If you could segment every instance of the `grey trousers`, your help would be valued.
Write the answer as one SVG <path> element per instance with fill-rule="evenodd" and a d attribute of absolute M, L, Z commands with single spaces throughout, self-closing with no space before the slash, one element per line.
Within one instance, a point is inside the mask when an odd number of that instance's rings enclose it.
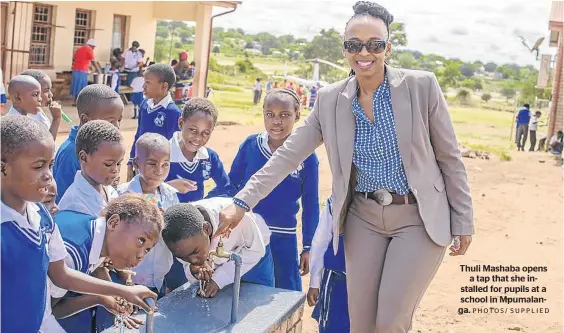
<path fill-rule="evenodd" d="M 528 124 L 522 124 L 517 127 L 516 140 L 516 144 L 518 148 L 522 148 L 524 149 L 527 139 L 528 133 Z"/>
<path fill-rule="evenodd" d="M 416 204 L 382 206 L 360 194 L 356 194 L 347 215 L 344 234 L 349 310 L 351 333 L 405 333 L 411 329 L 414 312 L 442 261 L 446 248 L 438 245 L 431 240 L 425 229 Z"/>

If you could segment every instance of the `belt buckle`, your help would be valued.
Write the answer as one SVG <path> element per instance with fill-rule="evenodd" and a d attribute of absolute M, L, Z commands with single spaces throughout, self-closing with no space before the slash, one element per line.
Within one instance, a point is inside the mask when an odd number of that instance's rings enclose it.
<path fill-rule="evenodd" d="M 374 195 L 377 203 L 383 206 L 387 206 L 391 204 L 393 200 L 393 198 L 390 192 L 384 189 L 379 189 L 374 192 Z"/>

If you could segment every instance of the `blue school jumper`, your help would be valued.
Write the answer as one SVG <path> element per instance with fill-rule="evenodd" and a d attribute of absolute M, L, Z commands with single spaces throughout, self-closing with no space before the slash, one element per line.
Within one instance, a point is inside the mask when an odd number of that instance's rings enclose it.
<path fill-rule="evenodd" d="M 301 196 L 302 212 L 302 227 L 303 251 L 309 251 L 312 239 L 319 220 L 319 208 L 318 185 L 319 181 L 318 168 L 319 160 L 314 152 L 292 173 L 288 176 L 266 197 L 257 204 L 253 211 L 262 216 L 272 233 L 269 245 L 274 263 L 275 277 L 275 286 L 279 288 L 301 291 L 302 287 L 301 277 L 299 273 L 299 266 L 297 236 L 297 214 L 300 208 L 299 201 Z M 231 167 L 229 175 L 232 185 L 238 191 L 242 189 L 253 174 L 263 167 L 272 155 L 267 146 L 268 136 L 264 133 L 250 135 L 240 147 Z"/>
<path fill-rule="evenodd" d="M 90 251 L 92 249 L 97 218 L 93 216 L 72 211 L 61 211 L 56 214 L 55 219 L 68 253 L 74 264 L 74 268 L 79 271 L 86 274 L 90 274 L 89 268 L 91 263 L 89 261 Z M 75 333 L 100 332 L 114 325 L 115 320 L 115 316 L 99 305 L 98 307 L 85 310 L 64 319 L 58 319 L 59 324 L 64 328 L 67 333 Z M 114 272 L 110 272 L 111 280 L 117 283 L 124 284 L 124 281 L 120 280 Z M 70 292 L 64 297 L 73 297 L 80 296 L 80 294 Z"/>
<path fill-rule="evenodd" d="M 49 256 L 47 251 L 48 241 L 54 230 L 55 225 L 47 209 L 41 204 L 37 204 L 40 208 L 38 212 L 41 217 L 39 233 L 19 227 L 15 221 L 1 223 L 0 231 L 2 256 L 1 261 L 1 269 L 4 273 L 1 280 L 1 332 L 38 332 L 42 321 L 46 305 L 47 281 L 47 274 L 49 263 Z"/>
<path fill-rule="evenodd" d="M 346 276 L 343 235 L 339 235 L 339 247 L 336 256 L 333 250 L 333 241 L 330 242 L 324 256 L 324 269 L 318 301 L 311 316 L 319 322 L 319 333 L 346 333 L 350 331 L 350 326 L 348 308 L 348 303 L 346 283 Z M 328 202 L 329 211 L 332 217 L 332 204 L 330 198 Z"/>
<path fill-rule="evenodd" d="M 71 129 L 67 138 L 58 149 L 55 156 L 53 168 L 53 176 L 57 186 L 58 194 L 57 192 L 56 202 L 59 203 L 66 190 L 67 190 L 74 181 L 76 172 L 81 169 L 75 150 L 75 143 L 78 132 L 78 126 L 74 125 Z"/>
<path fill-rule="evenodd" d="M 176 105 L 168 94 L 163 101 L 151 108 L 146 98 L 141 104 L 139 112 L 138 126 L 130 154 L 130 159 L 127 165 L 131 165 L 135 156 L 135 143 L 140 136 L 145 133 L 158 133 L 170 140 L 175 132 L 180 130 L 178 125 L 178 121 L 181 116 L 181 110 Z"/>
<path fill-rule="evenodd" d="M 111 71 L 112 74 L 110 82 L 110 88 L 113 84 L 114 80 L 115 77 L 116 82 L 115 84 L 114 91 L 119 94 L 120 92 L 121 78 L 120 73 L 118 69 Z"/>

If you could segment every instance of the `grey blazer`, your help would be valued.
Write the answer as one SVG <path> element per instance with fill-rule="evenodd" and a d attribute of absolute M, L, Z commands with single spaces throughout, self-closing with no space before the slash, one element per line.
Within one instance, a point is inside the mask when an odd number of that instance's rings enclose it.
<path fill-rule="evenodd" d="M 452 235 L 470 235 L 474 233 L 472 203 L 465 169 L 446 102 L 435 75 L 428 72 L 398 69 L 386 66 L 401 157 L 411 190 L 417 199 L 419 211 L 427 232 L 432 240 L 440 246 L 448 246 L 452 239 Z M 274 188 L 323 142 L 325 145 L 332 174 L 333 211 L 339 214 L 334 214 L 333 233 L 338 235 L 343 226 L 352 197 L 356 180 L 354 167 L 352 162 L 354 145 L 355 119 L 352 110 L 352 101 L 357 91 L 357 80 L 352 77 L 323 88 L 319 91 L 315 107 L 302 126 L 298 127 L 273 155 L 266 165 L 253 176 L 236 196 L 252 208 Z M 333 237 L 335 253 L 338 247 L 338 237 Z"/>

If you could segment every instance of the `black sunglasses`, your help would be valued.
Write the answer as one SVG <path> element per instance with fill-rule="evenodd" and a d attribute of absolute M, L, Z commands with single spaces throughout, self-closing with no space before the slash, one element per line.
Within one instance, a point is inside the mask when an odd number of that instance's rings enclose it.
<path fill-rule="evenodd" d="M 358 40 L 348 40 L 343 43 L 344 48 L 348 53 L 352 53 L 356 54 L 361 52 L 363 47 L 366 47 L 367 52 L 371 53 L 376 54 L 383 52 L 386 48 L 387 41 L 379 40 L 369 40 L 368 42 L 364 43 Z"/>

